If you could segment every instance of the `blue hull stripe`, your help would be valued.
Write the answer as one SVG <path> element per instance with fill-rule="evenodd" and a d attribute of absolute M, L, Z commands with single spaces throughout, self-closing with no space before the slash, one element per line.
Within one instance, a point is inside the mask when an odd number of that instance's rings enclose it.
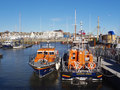
<path fill-rule="evenodd" d="M 54 66 L 44 69 L 41 70 L 37 69 L 34 68 L 34 69 L 39 76 L 42 77 L 46 75 L 55 70 L 55 66 Z"/>
<path fill-rule="evenodd" d="M 101 79 L 103 77 L 96 77 L 99 76 L 95 73 L 72 73 L 71 75 L 67 74 L 68 75 L 71 77 L 66 77 L 62 76 L 62 78 L 67 79 L 73 78 L 76 77 L 85 77 L 90 78 L 91 77 L 95 79 Z"/>

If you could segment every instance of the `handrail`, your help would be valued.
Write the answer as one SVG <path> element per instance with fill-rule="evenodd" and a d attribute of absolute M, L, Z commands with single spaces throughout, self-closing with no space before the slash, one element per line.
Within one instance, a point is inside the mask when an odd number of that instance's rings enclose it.
<path fill-rule="evenodd" d="M 96 49 L 91 49 L 91 50 L 93 54 L 94 55 L 98 57 L 99 56 L 101 56 L 103 58 L 111 59 L 115 61 L 120 64 L 120 49 L 114 48 L 116 49 L 112 48 L 104 48 L 106 49 L 100 48 L 94 48 Z"/>

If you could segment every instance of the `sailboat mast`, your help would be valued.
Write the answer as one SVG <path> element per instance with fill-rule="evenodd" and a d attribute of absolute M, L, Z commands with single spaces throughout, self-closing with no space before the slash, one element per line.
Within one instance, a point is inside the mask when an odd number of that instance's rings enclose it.
<path fill-rule="evenodd" d="M 19 13 L 19 32 L 21 32 L 21 13 Z"/>
<path fill-rule="evenodd" d="M 97 32 L 97 41 L 99 37 L 99 15 L 98 17 L 98 21 Z"/>
<path fill-rule="evenodd" d="M 42 27 L 41 22 L 42 24 L 41 16 L 40 19 L 40 33 L 42 31 Z"/>
<path fill-rule="evenodd" d="M 76 8 L 75 10 L 75 41 L 76 39 Z"/>

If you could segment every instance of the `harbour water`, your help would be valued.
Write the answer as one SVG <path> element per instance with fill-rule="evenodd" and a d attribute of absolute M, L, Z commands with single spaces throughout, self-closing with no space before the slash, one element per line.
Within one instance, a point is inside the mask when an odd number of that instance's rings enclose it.
<path fill-rule="evenodd" d="M 25 90 L 42 90 L 46 89 L 55 90 L 72 90 L 77 89 L 84 90 L 115 90 L 113 89 L 115 88 L 108 84 L 108 83 L 104 78 L 102 82 L 83 82 L 81 81 L 79 85 L 74 85 L 70 82 L 63 82 L 61 79 L 60 75 L 60 71 L 56 72 L 53 73 L 49 75 L 49 76 L 42 79 L 39 79 L 39 78 L 32 68 L 30 67 L 28 63 L 29 61 L 29 56 L 32 54 L 36 53 L 36 52 L 40 47 L 41 45 L 33 45 L 32 47 L 24 49 L 10 49 L 6 50 L 0 49 L 0 53 L 3 54 L 3 58 L 0 59 L 0 90 L 12 90 L 16 89 Z M 59 50 L 60 56 L 64 55 L 63 54 L 63 52 L 67 51 L 68 47 L 68 45 L 64 45 L 60 43 L 51 43 L 52 45 L 56 45 L 56 49 Z M 43 45 L 44 44 L 46 43 L 41 44 Z"/>

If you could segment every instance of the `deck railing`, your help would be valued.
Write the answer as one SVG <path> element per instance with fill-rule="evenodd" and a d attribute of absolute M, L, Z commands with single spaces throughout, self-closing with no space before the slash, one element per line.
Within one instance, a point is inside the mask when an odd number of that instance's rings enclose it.
<path fill-rule="evenodd" d="M 36 53 L 35 53 L 29 56 L 29 64 L 34 58 L 35 60 L 36 54 Z"/>

